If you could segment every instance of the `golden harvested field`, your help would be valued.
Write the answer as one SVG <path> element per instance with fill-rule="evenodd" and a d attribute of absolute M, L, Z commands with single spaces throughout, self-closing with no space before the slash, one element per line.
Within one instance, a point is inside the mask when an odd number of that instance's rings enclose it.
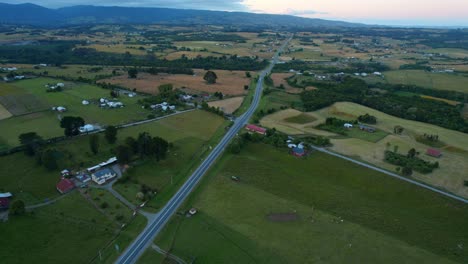
<path fill-rule="evenodd" d="M 240 107 L 244 99 L 243 95 L 239 97 L 235 97 L 222 100 L 209 102 L 208 105 L 211 107 L 219 107 L 223 112 L 227 114 L 231 114 Z"/>
<path fill-rule="evenodd" d="M 196 69 L 194 75 L 174 74 L 163 74 L 153 75 L 145 73 L 140 73 L 136 79 L 129 79 L 127 75 L 118 76 L 107 79 L 100 80 L 100 82 L 110 83 L 122 86 L 131 89 L 137 89 L 138 91 L 153 94 L 158 94 L 158 87 L 163 84 L 173 84 L 175 88 L 186 88 L 195 91 L 214 93 L 215 92 L 221 92 L 226 95 L 241 95 L 245 94 L 244 85 L 249 85 L 250 79 L 245 76 L 245 71 L 233 71 L 217 70 L 213 71 L 218 75 L 217 84 L 208 84 L 202 79 L 206 71 Z"/>
<path fill-rule="evenodd" d="M 0 104 L 0 120 L 1 120 L 11 117 L 12 115 L 4 106 Z"/>

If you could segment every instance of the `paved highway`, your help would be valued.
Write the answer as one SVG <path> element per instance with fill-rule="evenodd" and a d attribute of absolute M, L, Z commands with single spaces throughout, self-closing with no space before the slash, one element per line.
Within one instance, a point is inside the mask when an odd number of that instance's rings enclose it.
<path fill-rule="evenodd" d="M 251 105 L 247 111 L 241 116 L 237 118 L 233 125 L 219 143 L 177 192 L 163 208 L 155 218 L 151 220 L 142 232 L 122 254 L 115 263 L 122 264 L 131 264 L 136 263 L 138 259 L 143 253 L 146 248 L 151 245 L 153 240 L 188 196 L 193 190 L 202 177 L 222 153 L 231 141 L 249 120 L 252 115 L 255 111 L 260 101 L 263 89 L 263 85 L 264 77 L 270 73 L 277 61 L 280 53 L 291 39 L 290 37 L 279 49 L 266 69 L 261 72 L 259 78 Z"/>

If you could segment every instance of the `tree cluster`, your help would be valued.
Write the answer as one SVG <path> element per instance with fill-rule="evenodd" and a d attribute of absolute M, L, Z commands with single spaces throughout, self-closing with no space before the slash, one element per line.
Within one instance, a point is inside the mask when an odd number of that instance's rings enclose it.
<path fill-rule="evenodd" d="M 385 151 L 384 158 L 385 161 L 391 164 L 403 167 L 404 168 L 409 168 L 418 172 L 425 174 L 431 173 L 435 169 L 439 167 L 439 163 L 437 162 L 432 163 L 428 161 L 423 160 L 417 157 L 418 154 L 415 149 L 411 149 L 407 155 L 403 155 L 396 152 L 389 151 Z"/>

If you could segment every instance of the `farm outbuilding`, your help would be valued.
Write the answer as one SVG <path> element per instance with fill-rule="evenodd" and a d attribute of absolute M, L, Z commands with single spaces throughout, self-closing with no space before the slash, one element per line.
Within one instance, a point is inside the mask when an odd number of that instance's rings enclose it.
<path fill-rule="evenodd" d="M 75 188 L 75 184 L 70 180 L 65 178 L 62 178 L 60 182 L 56 185 L 57 190 L 62 194 L 65 194 L 71 191 Z"/>
<path fill-rule="evenodd" d="M 441 151 L 436 149 L 430 148 L 431 149 L 427 149 L 426 154 L 430 156 L 438 158 L 442 156 L 442 155 Z"/>
<path fill-rule="evenodd" d="M 12 196 L 12 194 L 10 193 L 0 193 L 0 210 L 4 209 L 8 209 L 10 205 L 10 200 Z"/>
<path fill-rule="evenodd" d="M 247 124 L 245 128 L 250 132 L 252 132 L 257 133 L 262 135 L 266 135 L 266 131 L 267 131 L 266 129 L 252 124 Z"/>

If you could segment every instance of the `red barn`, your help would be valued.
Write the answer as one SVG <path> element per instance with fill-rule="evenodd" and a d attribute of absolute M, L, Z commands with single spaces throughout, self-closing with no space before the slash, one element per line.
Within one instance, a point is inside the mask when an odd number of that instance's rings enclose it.
<path fill-rule="evenodd" d="M 0 209 L 7 209 L 9 208 L 10 200 L 9 198 L 0 198 Z"/>
<path fill-rule="evenodd" d="M 75 188 L 75 187 L 74 183 L 71 180 L 64 178 L 56 185 L 57 190 L 62 194 L 68 193 L 69 192 Z"/>
<path fill-rule="evenodd" d="M 257 133 L 262 135 L 266 135 L 266 133 L 267 129 L 251 124 L 249 124 L 245 126 L 246 130 L 250 131 L 251 132 Z"/>
<path fill-rule="evenodd" d="M 439 150 L 430 148 L 430 149 L 427 150 L 426 154 L 430 156 L 438 158 L 441 157 L 442 154 L 440 150 L 439 152 Z"/>

